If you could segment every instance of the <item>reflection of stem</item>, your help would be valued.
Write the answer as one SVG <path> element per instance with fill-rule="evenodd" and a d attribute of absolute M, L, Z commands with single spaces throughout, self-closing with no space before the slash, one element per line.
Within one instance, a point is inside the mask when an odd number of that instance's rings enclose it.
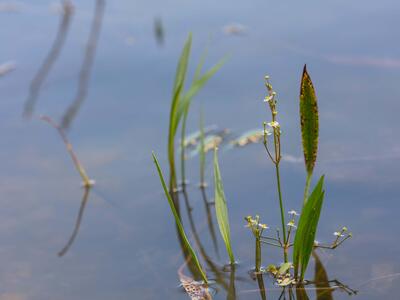
<path fill-rule="evenodd" d="M 308 293 L 307 295 L 306 289 L 305 289 L 303 284 L 298 284 L 295 288 L 295 289 L 297 300 L 309 300 Z"/>
<path fill-rule="evenodd" d="M 86 96 L 90 78 L 91 71 L 93 64 L 97 46 L 97 42 L 99 38 L 104 12 L 105 4 L 105 0 L 97 0 L 96 3 L 94 15 L 88 40 L 86 47 L 86 51 L 84 59 L 79 75 L 79 80 L 77 93 L 74 100 L 65 113 L 62 118 L 61 126 L 64 130 L 68 128 L 78 112 L 80 107 L 84 101 Z"/>
<path fill-rule="evenodd" d="M 70 21 L 73 14 L 74 8 L 70 0 L 64 0 L 62 6 L 63 6 L 62 17 L 59 25 L 57 34 L 52 46 L 44 61 L 35 76 L 32 80 L 30 85 L 29 96 L 25 104 L 24 111 L 24 116 L 29 117 L 31 116 L 38 98 L 40 89 L 44 81 L 48 75 L 53 65 L 57 59 L 63 47 L 69 28 Z"/>
<path fill-rule="evenodd" d="M 81 204 L 76 222 L 73 232 L 70 238 L 67 243 L 64 247 L 58 254 L 60 257 L 66 254 L 69 249 L 73 243 L 78 233 L 83 215 L 87 202 L 89 196 L 90 188 L 91 187 L 85 187 L 84 192 L 83 198 L 82 199 Z"/>
<path fill-rule="evenodd" d="M 188 218 L 193 235 L 195 241 L 197 246 L 199 249 L 201 255 L 208 266 L 216 276 L 216 280 L 222 285 L 224 289 L 228 290 L 228 286 L 224 279 L 222 272 L 219 269 L 209 257 L 206 252 L 202 244 L 199 236 L 193 219 L 192 210 L 190 206 L 190 204 L 187 192 L 185 187 L 183 187 L 183 193 L 185 200 L 186 209 L 188 216 Z"/>
<path fill-rule="evenodd" d="M 266 296 L 266 292 L 263 279 L 263 275 L 261 274 L 257 274 L 256 276 L 259 288 L 260 294 L 262 300 L 266 300 L 267 299 Z"/>
<path fill-rule="evenodd" d="M 236 295 L 235 280 L 236 266 L 233 264 L 232 266 L 231 264 L 230 282 L 228 291 L 226 300 L 235 300 L 237 299 Z"/>
<path fill-rule="evenodd" d="M 86 172 L 82 165 L 79 161 L 76 155 L 73 150 L 72 145 L 67 138 L 66 134 L 65 133 L 61 127 L 53 120 L 48 116 L 41 116 L 40 119 L 46 122 L 57 130 L 63 141 L 69 154 L 70 154 L 72 160 L 76 168 L 83 180 L 83 186 L 85 187 L 89 187 L 93 185 L 94 181 L 90 179 L 86 173 Z"/>
<path fill-rule="evenodd" d="M 217 256 L 219 257 L 219 255 L 217 239 L 213 222 L 212 213 L 210 207 L 211 204 L 208 201 L 205 189 L 204 187 L 201 187 L 202 198 L 203 198 L 204 203 L 207 216 L 207 220 L 210 233 L 211 237 Z"/>

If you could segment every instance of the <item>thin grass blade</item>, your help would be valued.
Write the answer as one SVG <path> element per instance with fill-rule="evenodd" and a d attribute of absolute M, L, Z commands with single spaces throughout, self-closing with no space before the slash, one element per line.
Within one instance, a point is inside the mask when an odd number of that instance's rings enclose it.
<path fill-rule="evenodd" d="M 168 141 L 168 157 L 170 169 L 170 189 L 176 188 L 176 181 L 175 158 L 175 138 L 178 126 L 181 119 L 182 112 L 180 108 L 181 106 L 180 102 L 182 99 L 182 93 L 186 76 L 187 68 L 191 49 L 192 37 L 190 33 L 189 36 L 184 45 L 178 64 L 176 72 L 173 90 L 170 112 L 169 120 Z"/>
<path fill-rule="evenodd" d="M 213 75 L 224 65 L 227 60 L 227 58 L 223 58 L 217 63 L 212 67 L 204 74 L 194 81 L 188 91 L 184 94 L 182 102 L 181 101 L 182 106 L 180 109 L 184 113 L 188 108 L 186 107 L 190 106 L 190 103 L 193 97 L 195 97 L 197 94 L 204 86 Z M 201 68 L 202 61 L 199 65 L 198 69 L 202 69 Z M 194 76 L 197 77 L 198 75 Z"/>
<path fill-rule="evenodd" d="M 205 53 L 197 67 L 192 85 L 189 89 L 187 93 L 183 95 L 183 99 L 179 102 L 178 117 L 182 119 L 181 136 L 181 172 L 183 185 L 186 181 L 185 174 L 185 150 L 184 146 L 185 142 L 186 128 L 187 119 L 190 107 L 192 100 L 195 96 L 204 86 L 207 82 L 220 68 L 224 64 L 225 60 L 222 60 L 214 66 L 207 72 L 202 76 L 200 76 L 201 71 L 204 64 L 205 58 Z"/>
<path fill-rule="evenodd" d="M 200 115 L 200 150 L 199 154 L 200 160 L 200 185 L 201 187 L 205 187 L 206 183 L 205 182 L 205 170 L 206 158 L 204 146 L 205 144 L 205 139 L 204 120 L 204 113 L 202 108 Z"/>
<path fill-rule="evenodd" d="M 197 256 L 188 239 L 185 232 L 179 216 L 176 210 L 174 203 L 170 194 L 168 191 L 161 168 L 157 159 L 156 155 L 152 152 L 152 156 L 157 169 L 158 174 L 165 194 L 167 198 L 168 202 L 176 223 L 179 232 L 185 246 L 189 252 L 191 256 L 191 258 L 194 262 L 198 269 L 201 275 L 204 282 L 208 282 L 206 275 L 203 269 Z"/>
<path fill-rule="evenodd" d="M 221 235 L 225 244 L 230 260 L 230 263 L 234 265 L 235 261 L 231 244 L 231 240 L 229 220 L 227 205 L 221 175 L 218 160 L 217 149 L 215 146 L 214 155 L 214 174 L 215 196 L 215 205 L 216 215 Z"/>

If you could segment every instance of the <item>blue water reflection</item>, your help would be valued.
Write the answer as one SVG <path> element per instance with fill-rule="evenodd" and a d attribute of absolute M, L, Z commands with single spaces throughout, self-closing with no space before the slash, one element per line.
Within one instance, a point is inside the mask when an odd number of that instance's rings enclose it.
<path fill-rule="evenodd" d="M 326 174 L 327 193 L 318 240 L 330 242 L 334 231 L 346 224 L 355 236 L 334 252 L 325 251 L 319 255 L 331 279 L 337 279 L 358 291 L 361 299 L 397 299 L 400 244 L 398 236 L 400 145 L 398 138 L 400 102 L 399 76 L 400 62 L 398 31 L 400 21 L 400 4 L 396 1 L 277 2 L 256 0 L 251 2 L 213 1 L 107 1 L 104 18 L 87 97 L 69 131 L 69 137 L 88 172 L 97 182 L 89 197 L 78 237 L 64 258 L 56 256 L 71 235 L 82 197 L 80 179 L 55 131 L 37 119 L 23 120 L 22 113 L 31 81 L 52 46 L 60 19 L 58 2 L 38 1 L 3 1 L 0 5 L 0 63 L 15 62 L 15 70 L 0 77 L 0 131 L 1 141 L 0 163 L 0 262 L 0 299 L 187 299 L 180 289 L 177 271 L 183 260 L 173 222 L 151 160 L 151 150 L 158 152 L 162 165 L 166 169 L 166 142 L 170 95 L 177 57 L 188 32 L 192 30 L 194 36 L 193 61 L 197 61 L 205 47 L 210 48 L 207 62 L 211 65 L 226 54 L 231 55 L 228 62 L 195 100 L 189 119 L 189 132 L 198 129 L 200 105 L 204 107 L 207 123 L 229 128 L 238 133 L 260 126 L 269 116 L 263 108 L 263 76 L 268 73 L 279 96 L 279 109 L 285 159 L 282 171 L 287 209 L 299 209 L 305 177 L 301 156 L 298 110 L 299 80 L 303 64 L 307 63 L 319 97 L 321 135 L 319 157 L 316 174 Z M 272 229 L 279 224 L 273 169 L 261 145 L 252 145 L 246 148 L 229 150 L 220 157 L 221 170 L 229 204 L 234 246 L 241 263 L 236 272 L 236 295 L 238 299 L 261 299 L 257 283 L 251 280 L 246 271 L 252 267 L 252 237 L 244 227 L 244 215 L 259 213 Z M 96 1 L 74 1 L 75 10 L 63 49 L 43 85 L 35 110 L 37 114 L 47 114 L 59 120 L 76 95 L 80 70 Z M 198 180 L 198 161 L 194 159 L 188 162 L 189 192 L 195 222 L 205 249 L 219 266 L 228 260 L 219 241 L 220 259 L 214 254 L 214 245 L 205 224 L 206 218 L 201 193 L 194 185 Z M 264 264 L 280 262 L 280 252 L 267 247 L 264 253 Z M 162 20 L 165 35 L 162 47 L 154 35 L 154 21 Z M 266 275 L 267 299 L 278 299 L 280 291 Z M 227 293 L 221 285 L 217 285 L 215 299 L 225 299 Z M 348 299 L 348 294 L 334 291 L 334 299 Z M 311 299 L 316 291 L 308 290 Z"/>

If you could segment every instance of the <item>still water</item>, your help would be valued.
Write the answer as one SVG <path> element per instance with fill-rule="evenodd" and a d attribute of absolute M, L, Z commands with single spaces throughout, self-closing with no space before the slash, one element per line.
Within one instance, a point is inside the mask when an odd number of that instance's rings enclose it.
<path fill-rule="evenodd" d="M 287 210 L 300 208 L 305 177 L 301 155 L 298 107 L 299 84 L 302 67 L 306 62 L 317 91 L 320 114 L 320 147 L 315 176 L 326 174 L 326 196 L 317 239 L 324 242 L 333 241 L 333 231 L 347 225 L 354 237 L 335 251 L 319 251 L 319 271 L 323 267 L 330 280 L 337 280 L 357 291 L 356 299 L 399 299 L 400 252 L 399 225 L 400 144 L 399 139 L 400 79 L 400 4 L 395 0 L 373 1 L 331 1 L 285 2 L 261 0 L 235 2 L 229 1 L 106 1 L 95 58 L 88 81 L 87 95 L 68 131 L 68 135 L 90 176 L 96 180 L 96 186 L 87 196 L 80 228 L 75 241 L 63 257 L 57 256 L 72 234 L 85 191 L 80 186 L 80 180 L 56 131 L 35 117 L 44 113 L 59 121 L 79 93 L 79 75 L 84 58 L 96 1 L 75 1 L 62 47 L 42 84 L 31 119 L 22 117 L 31 83 L 53 45 L 61 18 L 59 2 L 41 1 L 0 1 L 0 64 L 7 63 L 16 69 L 0 77 L 0 263 L 0 300 L 92 299 L 189 299 L 179 287 L 178 269 L 184 262 L 174 224 L 151 159 L 152 149 L 157 153 L 163 168 L 167 172 L 166 145 L 170 97 L 177 58 L 189 30 L 194 36 L 191 72 L 206 46 L 208 67 L 227 54 L 230 59 L 194 101 L 189 118 L 189 131 L 197 131 L 200 108 L 204 107 L 206 123 L 230 129 L 237 134 L 260 126 L 270 118 L 262 100 L 264 96 L 263 76 L 269 74 L 279 97 L 279 118 L 283 132 L 282 142 L 285 159 L 282 164 L 283 190 Z M 235 256 L 241 260 L 233 280 L 229 273 L 215 272 L 205 263 L 210 278 L 220 278 L 214 286 L 214 299 L 263 299 L 256 282 L 247 273 L 253 266 L 253 237 L 245 225 L 244 216 L 259 214 L 272 230 L 279 225 L 274 169 L 260 143 L 220 153 L 220 164 L 229 207 Z M 193 221 L 204 251 L 200 257 L 211 259 L 218 271 L 228 261 L 222 241 L 218 236 L 217 249 L 210 236 L 202 194 L 197 187 L 199 165 L 196 157 L 187 162 L 187 175 L 192 183 L 188 188 Z M 267 276 L 263 276 L 267 299 L 278 299 L 283 291 Z M 266 246 L 263 251 L 263 264 L 278 263 L 282 260 L 280 251 Z M 337 290 L 322 299 L 349 299 L 347 292 Z M 193 241 L 194 236 L 187 213 L 183 213 L 183 221 Z M 316 297 L 315 286 L 308 286 L 307 291 L 310 300 Z M 154 28 L 161 24 L 164 36 L 157 39 Z M 314 278 L 314 260 L 310 265 L 308 279 Z M 207 180 L 212 181 L 212 167 L 207 167 Z M 214 191 L 210 188 L 205 191 L 211 200 Z"/>

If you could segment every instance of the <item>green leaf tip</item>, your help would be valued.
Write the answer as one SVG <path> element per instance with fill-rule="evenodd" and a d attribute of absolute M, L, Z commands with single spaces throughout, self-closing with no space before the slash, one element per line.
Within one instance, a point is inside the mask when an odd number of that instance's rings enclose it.
<path fill-rule="evenodd" d="M 312 81 L 310 75 L 308 74 L 306 65 L 304 65 L 301 82 L 300 93 L 300 118 L 302 138 L 303 149 L 305 161 L 306 169 L 308 174 L 312 174 L 316 162 L 317 156 L 318 147 L 319 125 L 319 119 L 318 110 L 317 99 Z"/>

